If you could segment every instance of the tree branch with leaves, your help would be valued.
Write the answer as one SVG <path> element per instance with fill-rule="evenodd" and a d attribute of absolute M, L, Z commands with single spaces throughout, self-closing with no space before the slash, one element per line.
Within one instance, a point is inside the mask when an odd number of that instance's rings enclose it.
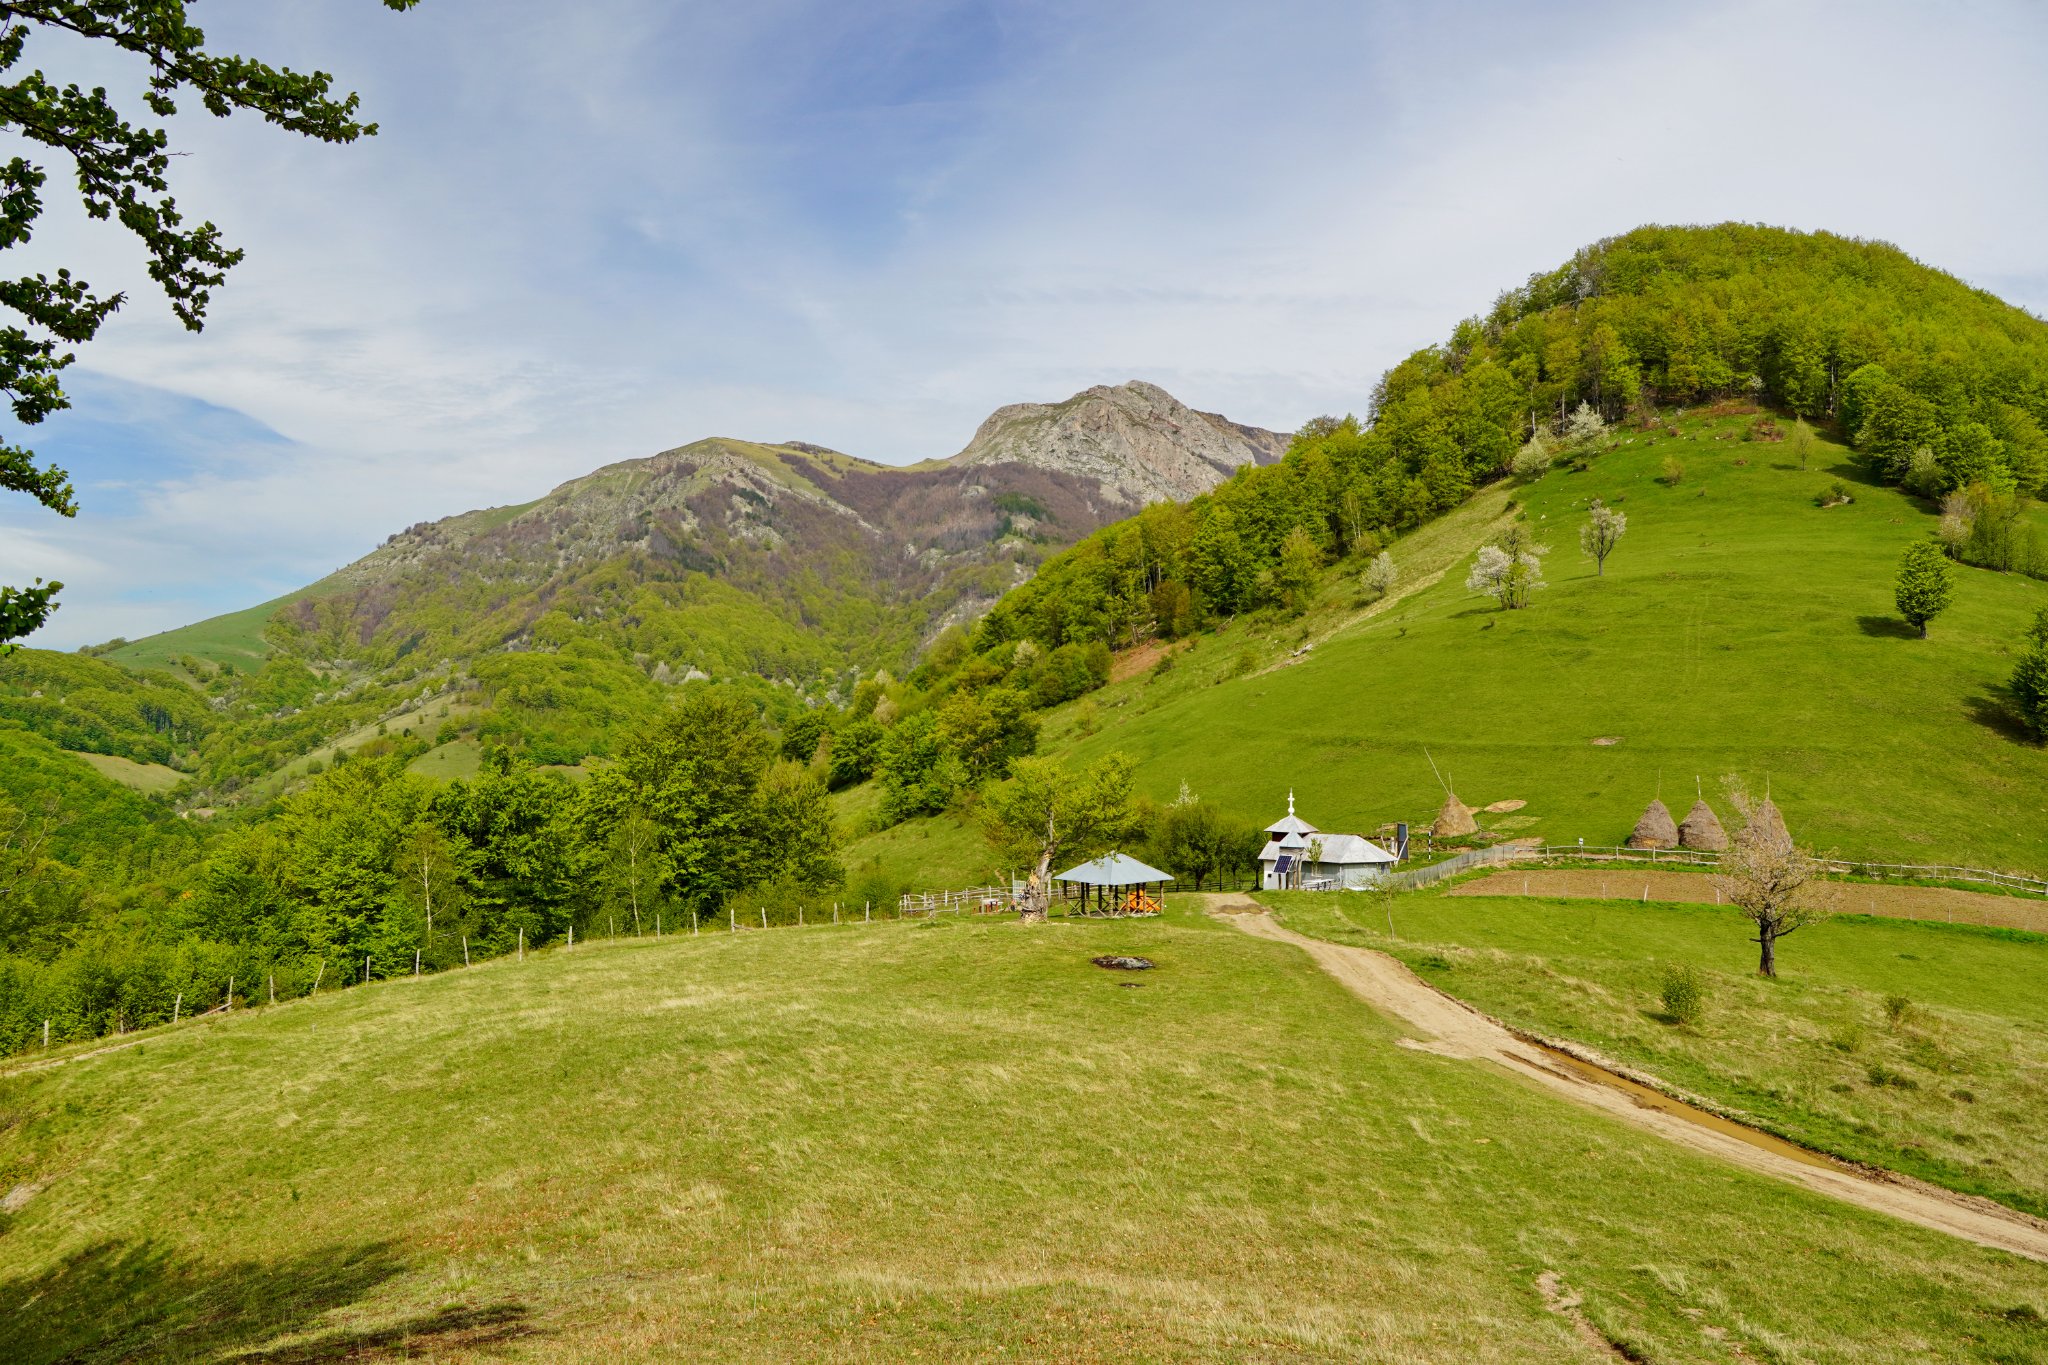
<path fill-rule="evenodd" d="M 82 209 L 94 221 L 115 221 L 143 245 L 148 274 L 162 289 L 175 316 L 191 331 L 201 331 L 212 295 L 245 253 L 227 245 L 213 222 L 189 222 L 170 192 L 171 145 L 167 129 L 150 120 L 131 120 L 101 86 L 88 90 L 25 67 L 35 42 L 55 35 L 143 57 L 149 71 L 138 99 L 154 120 L 169 120 L 188 97 L 217 118 L 250 111 L 288 131 L 329 143 L 350 143 L 376 133 L 377 125 L 359 120 L 357 95 L 334 96 L 331 74 L 301 73 L 245 57 L 208 51 L 205 33 L 189 21 L 186 0 L 19 0 L 0 5 L 0 127 L 68 162 Z M 100 292 L 66 269 L 0 280 L 0 306 L 20 320 L 0 327 L 0 394 L 21 424 L 34 426 L 69 405 L 58 376 L 126 300 L 125 292 Z M 42 214 L 49 171 L 41 164 L 19 155 L 0 165 L 0 252 L 28 242 Z M 59 516 L 74 517 L 78 508 L 68 474 L 21 445 L 0 444 L 0 490 L 26 494 Z M 37 580 L 26 588 L 0 586 L 0 653 L 43 624 L 55 607 L 60 583 Z M 419 0 L 380 0 L 388 10 L 407 11 Z"/>

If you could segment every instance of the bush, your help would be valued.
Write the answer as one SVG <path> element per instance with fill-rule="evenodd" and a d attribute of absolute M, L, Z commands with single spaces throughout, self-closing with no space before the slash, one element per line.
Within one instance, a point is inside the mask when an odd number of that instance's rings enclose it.
<path fill-rule="evenodd" d="M 1666 455 L 1661 462 L 1661 481 L 1668 486 L 1676 488 L 1683 480 L 1686 471 L 1683 463 L 1674 456 Z"/>
<path fill-rule="evenodd" d="M 1884 1007 L 1888 1023 L 1892 1028 L 1897 1029 L 1911 1019 L 1913 1011 L 1912 1001 L 1906 996 L 1899 993 L 1886 996 Z"/>
<path fill-rule="evenodd" d="M 1831 482 L 1826 489 L 1815 496 L 1815 504 L 1822 508 L 1827 508 L 1850 503 L 1853 499 L 1847 486 L 1843 481 L 1838 479 Z"/>
<path fill-rule="evenodd" d="M 1689 964 L 1672 964 L 1665 969 L 1660 992 L 1660 997 L 1667 1015 L 1678 1023 L 1689 1026 L 1697 1024 L 1703 1016 L 1707 997 L 1707 985 L 1703 975 Z"/>

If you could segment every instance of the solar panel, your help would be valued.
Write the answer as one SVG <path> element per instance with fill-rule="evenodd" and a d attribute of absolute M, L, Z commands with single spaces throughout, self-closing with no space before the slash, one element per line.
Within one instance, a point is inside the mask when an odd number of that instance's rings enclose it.
<path fill-rule="evenodd" d="M 1278 859 L 1276 865 L 1276 873 L 1285 876 L 1290 870 L 1293 863 L 1293 855 L 1283 854 Z"/>

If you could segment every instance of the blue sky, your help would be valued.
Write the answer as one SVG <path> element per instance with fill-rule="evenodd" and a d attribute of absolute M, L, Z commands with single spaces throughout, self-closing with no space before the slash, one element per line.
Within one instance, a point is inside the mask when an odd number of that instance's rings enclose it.
<path fill-rule="evenodd" d="M 2036 79 L 2048 23 L 2037 5 L 1149 3 L 656 4 L 653 0 L 435 0 L 397 16 L 366 0 L 201 0 L 194 13 L 223 46 L 336 75 L 384 126 L 381 137 L 346 149 L 306 144 L 249 120 L 179 119 L 178 197 L 249 251 L 196 338 L 174 324 L 119 233 L 56 210 L 19 266 L 69 265 L 133 295 L 72 372 L 75 407 L 31 435 L 76 476 L 85 510 L 68 522 L 0 498 L 0 583 L 63 577 L 64 606 L 35 643 L 58 647 L 153 631 L 266 599 L 319 577 L 411 522 L 530 497 L 602 464 L 714 434 L 810 440 L 890 462 L 952 453 L 992 407 L 1137 377 L 1232 417 L 1286 430 L 1314 414 L 1360 409 L 1382 369 L 1584 243 L 1647 221 L 1755 220 L 1883 238 L 2038 312 L 2048 309 L 2040 225 L 2048 216 L 2048 86 Z M 53 45 L 53 71 L 132 89 L 132 71 Z"/>

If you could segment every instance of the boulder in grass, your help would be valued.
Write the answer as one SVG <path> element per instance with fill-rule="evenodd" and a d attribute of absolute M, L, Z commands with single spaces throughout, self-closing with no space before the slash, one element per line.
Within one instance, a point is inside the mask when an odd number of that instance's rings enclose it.
<path fill-rule="evenodd" d="M 1703 799 L 1698 799 L 1678 828 L 1678 846 L 1684 849 L 1713 852 L 1725 851 L 1729 845 L 1728 836 L 1713 810 Z"/>
<path fill-rule="evenodd" d="M 1679 839 L 1679 832 L 1668 809 L 1660 799 L 1653 799 L 1625 842 L 1630 849 L 1660 849 L 1677 847 Z"/>

